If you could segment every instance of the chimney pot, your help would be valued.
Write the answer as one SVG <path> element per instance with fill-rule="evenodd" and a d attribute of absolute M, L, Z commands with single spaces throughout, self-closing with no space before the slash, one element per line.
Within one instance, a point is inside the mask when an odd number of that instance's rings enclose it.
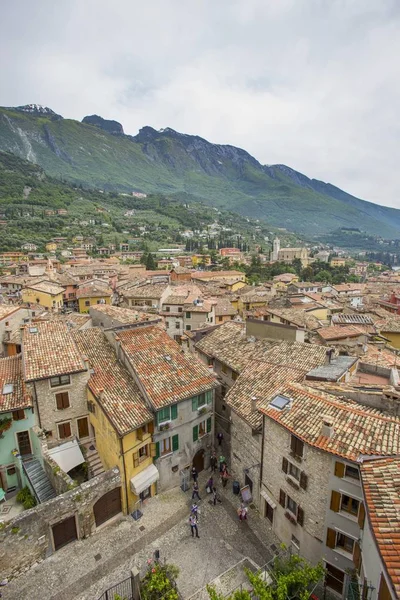
<path fill-rule="evenodd" d="M 326 416 L 322 418 L 321 436 L 329 438 L 332 438 L 334 434 L 334 425 L 333 420 L 330 416 Z"/>
<path fill-rule="evenodd" d="M 251 413 L 256 412 L 257 408 L 257 397 L 255 396 L 254 395 L 251 399 Z"/>

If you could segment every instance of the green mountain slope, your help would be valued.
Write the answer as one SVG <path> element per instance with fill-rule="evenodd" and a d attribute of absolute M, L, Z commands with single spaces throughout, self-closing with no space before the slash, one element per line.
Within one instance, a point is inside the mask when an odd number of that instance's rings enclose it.
<path fill-rule="evenodd" d="M 310 179 L 283 165 L 264 166 L 243 150 L 232 146 L 212 144 L 202 138 L 178 133 L 171 129 L 158 131 L 146 126 L 135 136 L 124 135 L 122 126 L 114 121 L 106 121 L 95 115 L 85 118 L 83 123 L 63 118 L 46 108 L 29 105 L 15 109 L 0 108 L 0 150 L 10 152 L 42 166 L 50 175 L 97 189 L 129 192 L 133 190 L 149 193 L 176 194 L 182 198 L 188 196 L 213 206 L 228 208 L 246 216 L 268 220 L 272 225 L 312 236 L 331 231 L 340 227 L 358 227 L 370 233 L 392 238 L 400 237 L 400 211 L 359 200 L 328 184 Z"/>

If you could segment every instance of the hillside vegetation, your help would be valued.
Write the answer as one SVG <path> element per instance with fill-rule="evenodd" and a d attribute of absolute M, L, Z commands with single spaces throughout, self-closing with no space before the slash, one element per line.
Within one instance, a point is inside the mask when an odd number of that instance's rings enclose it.
<path fill-rule="evenodd" d="M 359 227 L 368 233 L 391 238 L 400 237 L 400 210 L 375 205 L 356 198 L 331 185 L 308 178 L 284 165 L 264 166 L 246 152 L 232 146 L 212 144 L 202 138 L 178 133 L 169 128 L 159 131 L 146 126 L 134 137 L 124 134 L 121 125 L 114 121 L 106 121 L 95 115 L 85 118 L 83 123 L 63 118 L 48 109 L 17 108 L 0 108 L 0 150 L 10 152 L 40 165 L 52 176 L 98 190 L 127 192 L 138 191 L 150 194 L 174 194 L 182 200 L 190 198 L 212 206 L 227 208 L 248 217 L 267 220 L 272 225 L 305 234 L 310 237 L 332 231 L 343 226 Z"/>

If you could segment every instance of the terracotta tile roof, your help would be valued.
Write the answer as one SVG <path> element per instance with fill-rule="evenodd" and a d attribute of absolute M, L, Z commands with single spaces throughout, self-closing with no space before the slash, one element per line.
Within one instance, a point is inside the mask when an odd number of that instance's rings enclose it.
<path fill-rule="evenodd" d="M 192 356 L 187 357 L 176 342 L 170 339 L 166 332 L 154 326 L 150 326 L 135 330 L 123 331 L 118 334 L 122 347 L 137 375 L 150 401 L 156 409 L 196 395 L 217 386 L 216 379 L 205 365 Z"/>
<path fill-rule="evenodd" d="M 386 416 L 377 410 L 363 406 L 353 401 L 326 394 L 298 383 L 285 385 L 279 390 L 279 394 L 293 399 L 290 407 L 279 411 L 269 404 L 278 392 L 274 392 L 260 407 L 261 412 L 285 428 L 308 444 L 321 450 L 355 461 L 363 455 L 395 455 L 400 453 L 400 418 Z M 325 437 L 321 435 L 322 420 L 328 418 L 333 422 L 334 432 L 332 437 Z"/>
<path fill-rule="evenodd" d="M 164 300 L 163 305 L 184 305 L 187 297 L 187 295 L 180 296 L 176 295 L 173 295 L 169 296 Z"/>
<path fill-rule="evenodd" d="M 318 366 L 324 364 L 326 357 L 326 347 L 317 346 L 313 344 L 298 342 L 284 341 L 278 343 L 271 348 L 264 354 L 263 361 L 270 363 L 293 368 L 304 371 L 305 373 Z"/>
<path fill-rule="evenodd" d="M 280 309 L 270 308 L 266 308 L 265 312 L 276 316 L 298 327 L 305 328 L 311 330 L 317 329 L 321 327 L 321 323 L 316 317 L 311 314 L 306 314 L 305 309 L 285 308 Z"/>
<path fill-rule="evenodd" d="M 0 304 L 0 320 L 2 320 L 6 318 L 12 314 L 13 313 L 19 310 L 20 306 L 10 305 L 4 304 Z"/>
<path fill-rule="evenodd" d="M 343 339 L 351 337 L 358 337 L 366 332 L 352 325 L 347 326 L 337 325 L 333 326 L 321 328 L 317 332 L 320 337 L 326 341 L 331 340 L 336 340 Z"/>
<path fill-rule="evenodd" d="M 373 320 L 370 315 L 355 313 L 350 314 L 346 313 L 342 313 L 332 316 L 332 323 L 337 324 L 344 324 L 365 325 L 373 325 Z"/>
<path fill-rule="evenodd" d="M 30 396 L 27 392 L 22 370 L 22 359 L 21 355 L 9 357 L 0 359 L 0 413 L 26 408 L 32 406 L 32 400 Z M 3 392 L 5 384 L 12 384 L 12 389 L 11 393 L 5 394 Z"/>
<path fill-rule="evenodd" d="M 396 597 L 400 598 L 400 457 L 364 461 L 361 466 L 361 475 L 369 522 L 381 557 L 392 583 L 394 593 Z"/>
<path fill-rule="evenodd" d="M 223 298 L 219 298 L 214 308 L 215 314 L 216 317 L 221 316 L 233 316 L 237 314 L 237 310 L 233 308 L 232 304 L 231 303 L 228 299 Z"/>
<path fill-rule="evenodd" d="M 76 373 L 86 370 L 80 354 L 74 342 L 68 327 L 65 323 L 54 321 L 43 321 L 24 326 L 22 338 L 23 344 L 23 361 L 26 381 L 31 381 L 48 378 L 58 375 Z"/>
<path fill-rule="evenodd" d="M 257 409 L 265 399 L 270 397 L 285 384 L 289 382 L 299 382 L 304 379 L 305 371 L 286 366 L 261 362 L 255 362 L 247 367 L 241 374 L 233 386 L 225 397 L 225 402 L 229 406 L 254 429 L 258 429 L 261 425 L 262 421 L 262 417 L 261 413 L 254 409 L 252 399 L 254 397 Z"/>
<path fill-rule="evenodd" d="M 36 284 L 31 285 L 27 285 L 26 288 L 31 289 L 35 291 L 46 293 L 53 295 L 64 294 L 65 288 L 53 283 L 47 281 L 43 281 Z"/>
<path fill-rule="evenodd" d="M 80 331 L 74 331 L 72 335 L 80 352 L 88 358 L 90 366 L 94 371 L 89 380 L 88 385 L 90 390 L 101 405 L 107 416 L 114 426 L 119 435 L 124 435 L 130 431 L 139 427 L 145 423 L 153 420 L 153 414 L 147 406 L 139 389 L 133 378 L 118 360 L 112 347 L 108 342 L 103 332 L 98 328 L 91 328 Z"/>
<path fill-rule="evenodd" d="M 247 337 L 246 332 L 245 323 L 241 323 L 233 321 L 229 321 L 219 327 L 206 336 L 195 345 L 196 350 L 216 359 L 229 367 L 239 373 L 244 369 L 251 360 L 256 359 L 261 360 L 268 349 L 280 342 L 268 340 L 257 340 L 253 337 Z"/>
<path fill-rule="evenodd" d="M 102 286 L 98 284 L 91 284 L 87 285 L 83 285 L 76 290 L 76 296 L 78 299 L 81 298 L 102 297 L 106 296 L 110 297 L 112 293 L 112 290 L 106 286 Z"/>
<path fill-rule="evenodd" d="M 185 303 L 183 311 L 187 312 L 194 312 L 207 313 L 212 311 L 213 303 L 208 300 L 206 300 L 201 302 L 201 304 Z"/>
<path fill-rule="evenodd" d="M 394 319 L 389 319 L 384 323 L 379 324 L 380 333 L 381 332 L 396 333 L 400 333 L 400 318 L 392 318 Z"/>
<path fill-rule="evenodd" d="M 125 308 L 104 304 L 91 306 L 89 312 L 95 311 L 106 315 L 107 316 L 112 318 L 115 322 L 114 326 L 118 326 L 118 323 L 122 324 L 131 324 L 140 321 L 154 321 L 158 319 L 157 315 L 151 314 L 133 309 L 134 308 Z"/>
<path fill-rule="evenodd" d="M 400 367 L 400 360 L 398 356 L 393 352 L 387 349 L 383 348 L 379 348 L 371 344 L 368 344 L 366 353 L 361 356 L 360 359 L 361 362 L 371 364 L 388 368 L 395 367 L 395 366 Z"/>
<path fill-rule="evenodd" d="M 122 290 L 121 293 L 126 297 L 131 298 L 156 299 L 160 299 L 167 288 L 169 284 L 145 284 L 147 285 L 136 286 L 126 290 Z"/>

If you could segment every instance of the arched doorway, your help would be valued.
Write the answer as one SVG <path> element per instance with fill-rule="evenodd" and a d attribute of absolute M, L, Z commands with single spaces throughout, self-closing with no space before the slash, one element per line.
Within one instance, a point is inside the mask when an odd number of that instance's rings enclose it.
<path fill-rule="evenodd" d="M 121 502 L 121 488 L 115 488 L 104 495 L 95 503 L 93 509 L 95 518 L 96 526 L 99 526 L 106 521 L 110 519 L 122 511 Z"/>
<path fill-rule="evenodd" d="M 195 455 L 192 462 L 198 473 L 199 473 L 204 470 L 204 461 L 205 451 L 204 449 L 200 449 Z"/>

